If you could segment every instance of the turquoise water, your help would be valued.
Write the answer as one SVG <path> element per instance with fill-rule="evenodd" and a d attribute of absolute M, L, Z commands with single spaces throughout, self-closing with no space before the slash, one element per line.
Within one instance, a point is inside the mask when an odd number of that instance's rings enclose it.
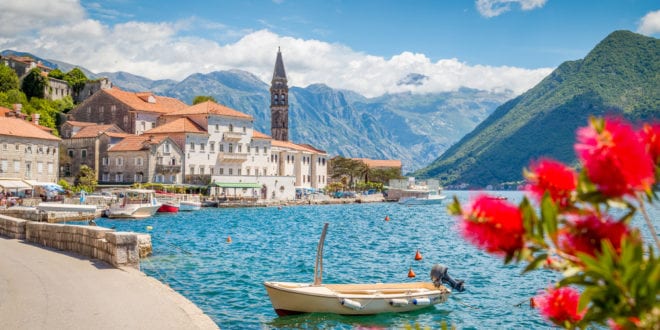
<path fill-rule="evenodd" d="M 206 208 L 196 212 L 161 215 L 140 221 L 98 219 L 98 226 L 113 227 L 120 231 L 149 232 L 152 236 L 154 255 L 142 261 L 141 270 L 167 284 L 196 304 L 223 329 L 344 329 L 367 328 L 399 329 L 409 325 L 438 329 L 443 321 L 461 328 L 490 329 L 550 328 L 529 305 L 529 298 L 554 281 L 557 274 L 543 270 L 521 276 L 521 266 L 504 266 L 502 260 L 484 253 L 464 242 L 455 229 L 455 219 L 449 216 L 444 205 L 435 205 L 406 207 L 393 203 L 364 204 L 228 209 Z M 448 266 L 451 277 L 465 280 L 467 290 L 462 293 L 453 293 L 448 302 L 415 312 L 369 316 L 342 316 L 327 314 L 311 314 L 279 318 L 275 313 L 262 283 L 268 281 L 312 282 L 317 244 L 324 222 L 330 223 L 324 249 L 324 283 L 352 283 L 428 281 L 432 264 L 441 263 Z M 522 196 L 517 192 L 500 192 L 517 204 Z M 465 192 L 446 192 L 465 201 L 469 195 Z M 412 280 L 406 277 L 411 266 L 418 278 Z M 417 249 L 424 255 L 422 261 L 414 261 Z"/>

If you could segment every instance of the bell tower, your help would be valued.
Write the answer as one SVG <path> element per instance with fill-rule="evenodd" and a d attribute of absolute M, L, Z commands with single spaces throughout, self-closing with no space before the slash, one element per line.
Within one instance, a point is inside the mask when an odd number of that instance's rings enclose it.
<path fill-rule="evenodd" d="M 274 71 L 270 89 L 271 103 L 270 107 L 271 111 L 271 134 L 273 139 L 283 141 L 288 141 L 288 91 L 287 80 L 281 52 L 279 46 L 278 49 Z"/>

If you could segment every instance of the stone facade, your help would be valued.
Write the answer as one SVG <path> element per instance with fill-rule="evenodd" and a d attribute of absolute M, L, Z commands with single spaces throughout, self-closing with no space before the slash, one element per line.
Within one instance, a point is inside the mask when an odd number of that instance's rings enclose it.
<path fill-rule="evenodd" d="M 19 178 L 27 180 L 33 180 L 45 182 L 56 182 L 58 178 L 59 156 L 59 139 L 48 140 L 33 138 L 10 136 L 5 135 L 0 137 L 0 178 Z"/>
<path fill-rule="evenodd" d="M 82 165 L 86 165 L 95 171 L 97 175 L 97 180 L 100 181 L 99 170 L 104 158 L 107 159 L 108 155 L 108 148 L 122 140 L 127 135 L 123 131 L 114 125 L 92 125 L 84 128 L 71 138 L 66 138 L 62 140 L 60 149 L 63 154 L 61 160 L 60 176 L 64 178 L 70 178 L 75 176 L 79 172 Z M 93 134 L 86 134 L 91 130 Z"/>
<path fill-rule="evenodd" d="M 99 181 L 104 183 L 125 184 L 155 182 L 171 184 L 182 184 L 182 164 L 183 154 L 178 146 L 168 137 L 157 137 L 136 136 L 125 138 L 122 142 L 108 149 L 108 159 L 103 161 L 101 167 L 101 177 Z"/>
<path fill-rule="evenodd" d="M 135 133 L 135 114 L 131 112 L 134 109 L 123 103 L 104 91 L 99 91 L 70 111 L 68 119 L 83 122 L 90 122 L 100 124 L 115 124 L 124 131 L 130 133 Z"/>

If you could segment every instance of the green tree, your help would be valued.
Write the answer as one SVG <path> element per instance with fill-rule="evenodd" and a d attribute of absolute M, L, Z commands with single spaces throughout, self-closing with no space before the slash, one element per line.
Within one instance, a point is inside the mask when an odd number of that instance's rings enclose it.
<path fill-rule="evenodd" d="M 91 168 L 86 165 L 82 165 L 79 172 L 76 176 L 74 182 L 75 186 L 73 190 L 77 192 L 84 190 L 89 193 L 93 192 L 96 188 L 97 184 L 98 184 L 95 171 Z"/>
<path fill-rule="evenodd" d="M 48 81 L 45 77 L 41 75 L 41 70 L 37 68 L 33 68 L 22 81 L 21 89 L 29 99 L 33 97 L 44 98 L 45 89 L 48 85 Z"/>
<path fill-rule="evenodd" d="M 88 80 L 86 76 L 80 68 L 75 68 L 65 74 L 63 78 L 70 85 L 73 90 L 74 94 L 79 93 L 83 89 L 85 85 Z"/>
<path fill-rule="evenodd" d="M 355 178 L 359 178 L 364 175 L 368 170 L 368 168 L 364 162 L 356 160 L 350 158 L 346 158 L 339 156 L 332 160 L 331 169 L 332 167 L 332 178 L 336 179 L 344 176 L 349 178 L 347 184 L 349 187 L 353 187 Z"/>
<path fill-rule="evenodd" d="M 14 71 L 9 67 L 4 65 L 0 65 L 0 92 L 6 92 L 10 90 L 19 89 L 19 81 L 18 77 Z"/>
<path fill-rule="evenodd" d="M 0 106 L 4 106 L 10 108 L 11 108 L 13 104 L 27 104 L 27 98 L 25 94 L 21 91 L 17 89 L 13 89 L 5 92 L 0 92 Z"/>
<path fill-rule="evenodd" d="M 57 79 L 64 80 L 65 74 L 59 69 L 54 69 L 48 73 L 48 77 L 54 78 Z"/>
<path fill-rule="evenodd" d="M 207 101 L 212 101 L 217 103 L 217 102 L 214 97 L 210 96 L 197 95 L 193 100 L 193 105 L 194 105 Z"/>

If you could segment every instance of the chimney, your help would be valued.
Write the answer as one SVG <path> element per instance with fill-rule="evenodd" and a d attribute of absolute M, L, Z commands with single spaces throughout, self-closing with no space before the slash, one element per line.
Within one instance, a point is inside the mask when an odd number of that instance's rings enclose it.
<path fill-rule="evenodd" d="M 39 125 L 40 114 L 38 113 L 34 113 L 32 116 L 32 121 L 34 125 Z"/>

